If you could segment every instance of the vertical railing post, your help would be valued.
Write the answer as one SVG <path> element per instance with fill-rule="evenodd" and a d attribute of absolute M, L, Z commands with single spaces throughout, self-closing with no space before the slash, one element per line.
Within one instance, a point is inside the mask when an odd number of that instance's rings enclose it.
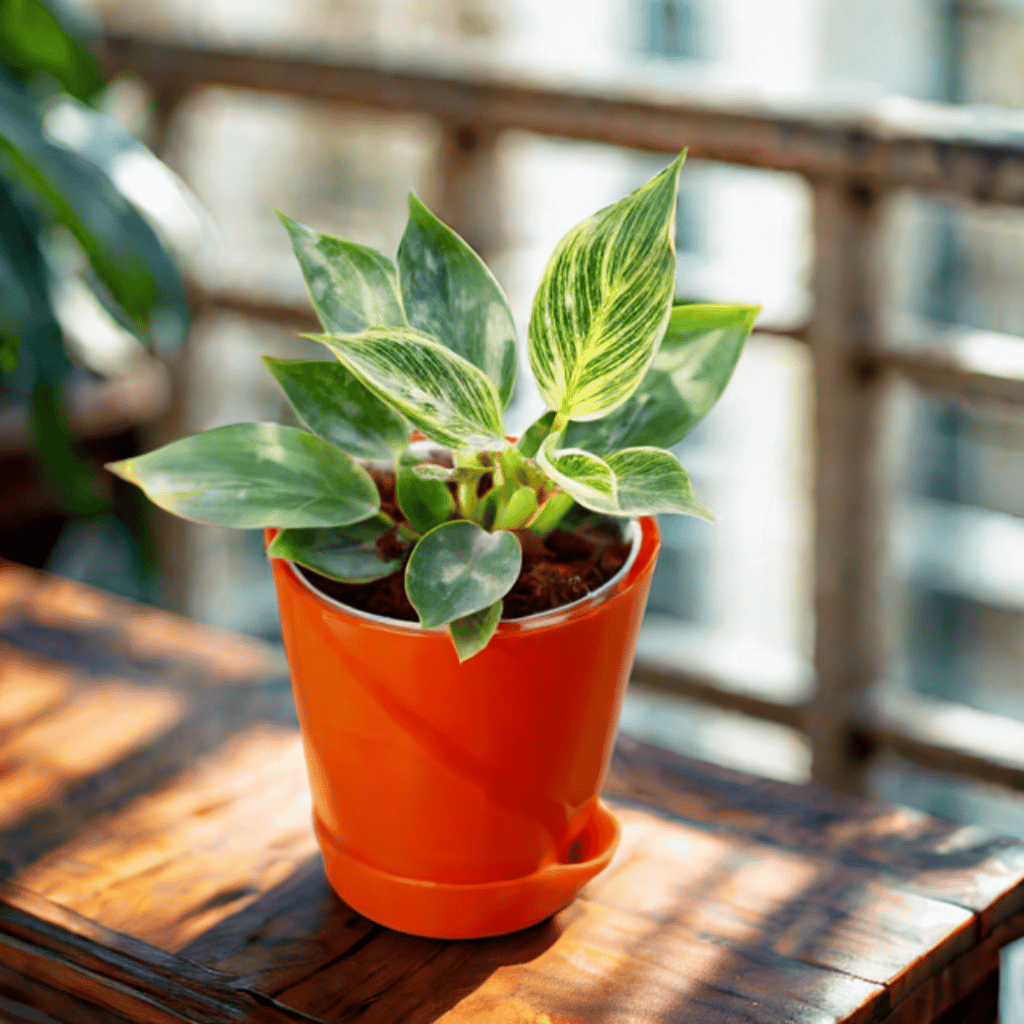
<path fill-rule="evenodd" d="M 158 554 L 163 578 L 163 599 L 165 606 L 178 613 L 189 614 L 191 610 L 192 587 L 191 582 L 196 553 L 196 526 L 156 508 L 152 510 Z M 190 431 L 188 404 L 192 389 L 193 344 L 191 334 L 180 351 L 167 362 L 171 384 L 171 402 L 165 413 L 147 428 L 145 441 L 148 448 L 157 447 L 177 439 Z M 168 137 L 174 117 L 188 93 L 171 85 L 152 91 L 153 127 L 150 143 L 156 155 L 163 157 L 166 153 Z M 202 311 L 193 294 L 190 311 L 194 323 Z"/>
<path fill-rule="evenodd" d="M 814 439 L 815 537 L 815 669 L 817 684 L 807 723 L 812 745 L 814 778 L 834 788 L 855 793 L 863 789 L 863 759 L 855 745 L 852 721 L 860 698 L 880 675 L 882 654 L 878 593 L 881 547 L 876 443 L 882 380 L 864 371 L 857 359 L 858 348 L 875 343 L 878 329 L 874 273 L 881 196 L 872 188 L 845 180 L 828 179 L 814 181 L 814 312 L 807 332 L 813 359 L 815 422 Z"/>
<path fill-rule="evenodd" d="M 502 206 L 502 186 L 496 152 L 499 132 L 467 124 L 449 122 L 442 125 L 442 134 L 438 157 L 438 169 L 440 188 L 440 217 L 455 230 L 486 260 L 495 254 L 504 241 Z"/>

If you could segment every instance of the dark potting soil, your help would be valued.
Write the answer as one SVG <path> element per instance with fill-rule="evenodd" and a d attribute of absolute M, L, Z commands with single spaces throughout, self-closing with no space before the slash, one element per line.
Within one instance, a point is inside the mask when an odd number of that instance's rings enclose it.
<path fill-rule="evenodd" d="M 504 618 L 513 619 L 557 608 L 583 597 L 605 583 L 621 569 L 630 552 L 630 544 L 621 540 L 617 526 L 611 522 L 601 522 L 594 526 L 574 531 L 556 529 L 545 538 L 529 530 L 515 530 L 523 551 L 522 569 L 517 581 L 504 599 Z M 314 586 L 341 603 L 376 615 L 409 621 L 418 621 L 418 616 L 404 591 L 404 563 L 402 568 L 382 579 L 364 584 L 351 584 L 335 581 L 304 568 L 299 569 Z M 381 495 L 381 509 L 398 522 L 406 521 L 396 500 L 394 472 L 372 469 L 371 473 Z M 391 530 L 376 541 L 383 560 L 389 560 L 411 549 Z"/>

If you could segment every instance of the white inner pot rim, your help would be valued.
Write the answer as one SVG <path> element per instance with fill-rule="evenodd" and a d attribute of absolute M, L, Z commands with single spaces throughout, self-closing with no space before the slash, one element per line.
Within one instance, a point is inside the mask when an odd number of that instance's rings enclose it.
<path fill-rule="evenodd" d="M 531 629 L 552 624 L 565 616 L 604 599 L 615 586 L 628 573 L 640 550 L 642 538 L 642 528 L 639 520 L 633 519 L 626 523 L 623 530 L 623 539 L 631 543 L 630 553 L 620 570 L 612 577 L 595 590 L 574 601 L 556 608 L 515 619 L 501 619 L 502 623 L 512 624 L 521 629 Z M 448 629 L 444 626 L 427 629 L 418 623 L 381 616 L 351 607 L 324 593 L 309 581 L 294 562 L 285 560 L 294 577 L 319 600 L 354 617 L 402 631 L 430 634 L 445 633 Z"/>

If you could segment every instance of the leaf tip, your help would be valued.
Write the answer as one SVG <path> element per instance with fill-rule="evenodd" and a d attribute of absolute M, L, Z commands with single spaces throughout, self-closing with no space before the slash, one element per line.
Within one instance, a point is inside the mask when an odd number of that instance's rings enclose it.
<path fill-rule="evenodd" d="M 128 459 L 104 464 L 105 469 L 122 479 L 128 482 L 136 485 L 140 485 L 138 477 L 133 464 L 134 459 Z"/>
<path fill-rule="evenodd" d="M 701 503 L 695 501 L 693 514 L 697 517 L 705 521 L 713 524 L 717 521 L 713 512 Z"/>
<path fill-rule="evenodd" d="M 688 149 L 684 148 L 680 152 L 673 160 L 666 169 L 666 173 L 669 178 L 677 181 L 687 157 Z"/>

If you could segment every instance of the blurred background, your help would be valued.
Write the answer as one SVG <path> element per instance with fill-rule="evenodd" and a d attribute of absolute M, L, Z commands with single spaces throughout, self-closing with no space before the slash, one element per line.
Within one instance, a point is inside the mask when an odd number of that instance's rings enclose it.
<path fill-rule="evenodd" d="M 404 225 L 407 193 L 414 190 L 483 253 L 508 294 L 524 341 L 531 299 L 550 251 L 567 228 L 650 178 L 668 159 L 634 149 L 628 116 L 602 132 L 572 129 L 571 103 L 554 104 L 549 135 L 517 127 L 516 103 L 533 103 L 527 125 L 544 119 L 531 87 L 585 104 L 588 96 L 625 98 L 648 139 L 660 108 L 692 105 L 695 152 L 713 155 L 718 115 L 778 124 L 780 151 L 789 152 L 802 124 L 916 133 L 935 140 L 936 180 L 957 179 L 956 144 L 968 137 L 1024 148 L 1024 6 L 1013 0 L 439 0 L 101 0 L 91 5 L 45 4 L 97 52 L 105 78 L 59 92 L 42 69 L 17 95 L 38 112 L 40 145 L 94 163 L 129 204 L 89 228 L 113 224 L 149 262 L 156 283 L 136 304 L 90 264 L 80 231 L 32 222 L 47 299 L 65 355 L 48 368 L 40 344 L 9 360 L 0 392 L 0 554 L 219 625 L 279 641 L 275 599 L 260 535 L 178 523 L 97 472 L 98 464 L 210 426 L 290 415 L 260 356 L 320 354 L 295 334 L 312 323 L 301 277 L 273 209 L 394 255 Z M 678 295 L 701 301 L 762 303 L 761 320 L 722 402 L 677 448 L 716 524 L 669 516 L 622 728 L 688 754 L 784 780 L 805 781 L 834 736 L 836 769 L 815 773 L 830 783 L 1024 836 L 1024 415 L 1003 394 L 1024 377 L 1024 213 L 1011 207 L 898 188 L 870 192 L 870 249 L 853 253 L 870 299 L 868 342 L 925 338 L 935 366 L 977 364 L 997 401 L 949 395 L 904 373 L 863 376 L 877 429 L 829 451 L 815 441 L 815 262 L 839 226 L 816 220 L 812 180 L 753 146 L 739 164 L 692 158 L 683 170 L 678 212 Z M 828 670 L 828 653 L 815 557 L 816 486 L 848 457 L 874 480 L 872 570 L 851 576 L 871 600 L 869 671 Z M 508 425 L 517 434 L 541 409 L 526 374 L 519 382 Z M 29 219 L 41 217 L 24 187 L 11 185 L 9 201 Z M 494 86 L 484 117 L 460 81 Z M 314 86 L 320 68 L 330 88 L 356 99 L 328 103 Z M 0 104 L 0 137 L 18 129 L 12 111 Z M 857 690 L 828 707 L 848 674 Z M 0 300 L 16 294 L 9 269 Z M 84 189 L 81 166 L 66 187 Z"/>

